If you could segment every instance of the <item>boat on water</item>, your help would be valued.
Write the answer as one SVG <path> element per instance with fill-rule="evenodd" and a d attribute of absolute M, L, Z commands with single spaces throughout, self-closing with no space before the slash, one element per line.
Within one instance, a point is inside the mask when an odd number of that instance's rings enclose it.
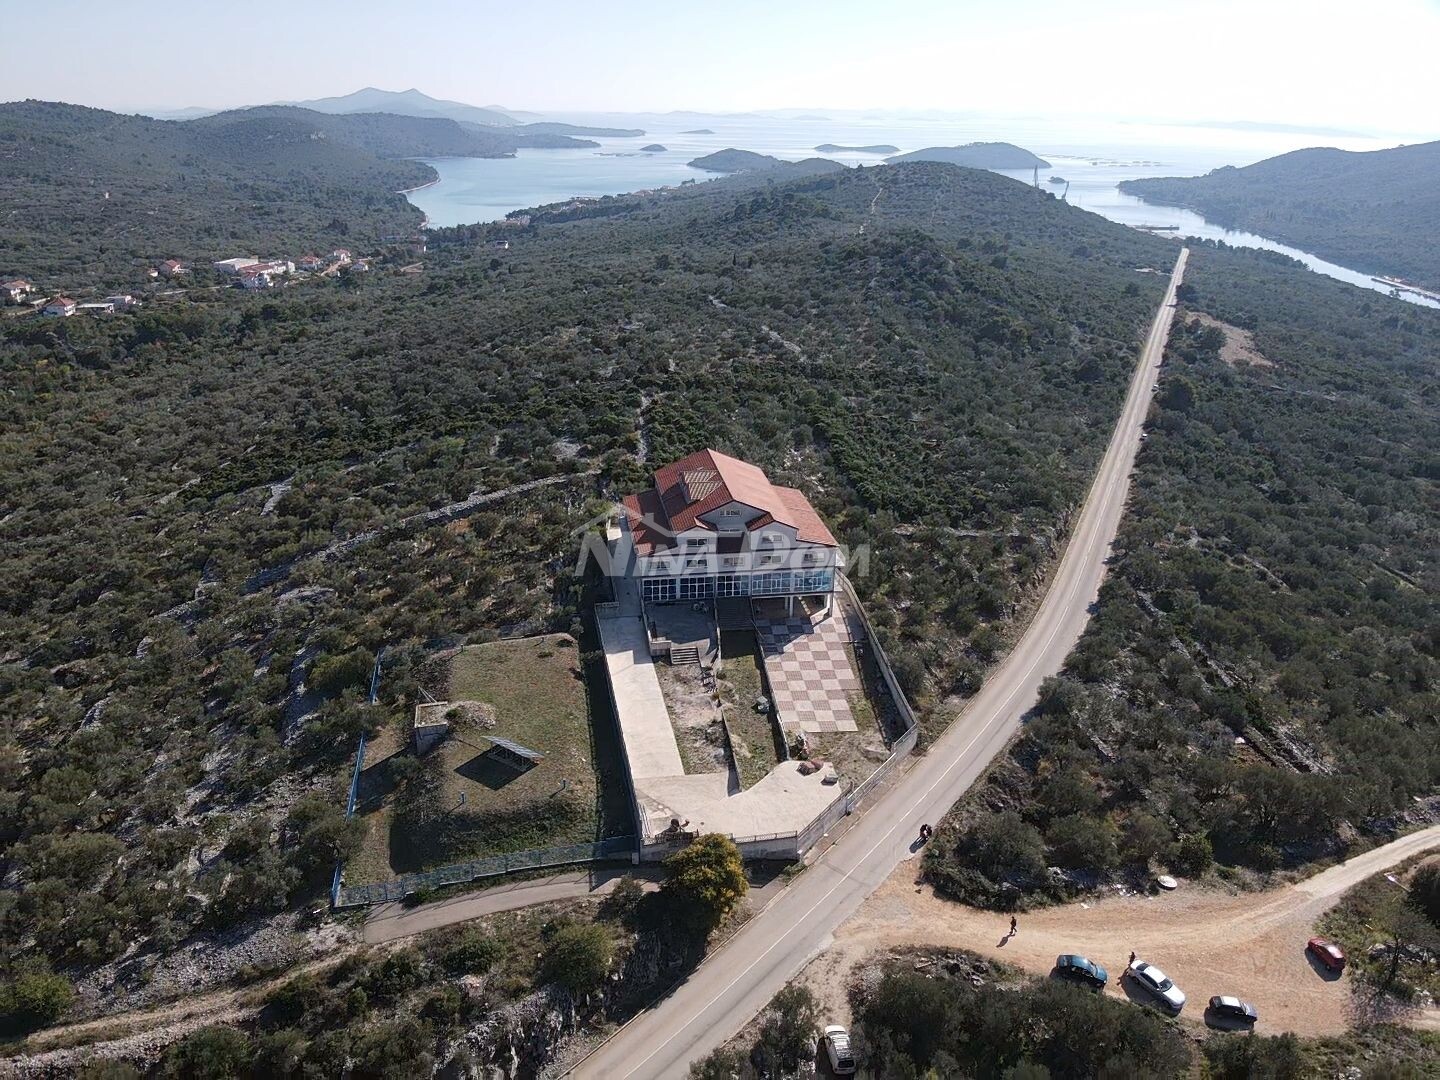
<path fill-rule="evenodd" d="M 1393 293 L 1402 292 L 1407 292 L 1433 300 L 1440 301 L 1440 291 L 1433 290 L 1422 287 L 1400 278 L 1380 276 L 1375 276 L 1370 280 L 1389 287 Z"/>
<path fill-rule="evenodd" d="M 1180 227 L 1177 225 L 1147 224 L 1140 224 L 1135 226 L 1138 229 L 1146 231 L 1158 232 L 1165 231 L 1178 231 Z"/>
<path fill-rule="evenodd" d="M 1066 179 L 1057 175 L 1053 175 L 1048 178 L 1048 183 L 1056 186 L 1068 183 Z"/>

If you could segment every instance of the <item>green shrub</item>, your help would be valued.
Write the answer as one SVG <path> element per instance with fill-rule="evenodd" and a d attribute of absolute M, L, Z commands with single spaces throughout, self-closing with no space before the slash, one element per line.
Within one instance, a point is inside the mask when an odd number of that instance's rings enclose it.
<path fill-rule="evenodd" d="M 160 1062 L 158 1070 L 160 1076 L 180 1080 L 230 1080 L 247 1075 L 252 1057 L 250 1042 L 246 1035 L 236 1028 L 223 1025 L 214 1025 L 197 1030 L 167 1049 Z"/>
<path fill-rule="evenodd" d="M 584 993 L 598 986 L 608 972 L 614 950 L 614 943 L 609 931 L 603 925 L 574 923 L 562 926 L 553 934 L 543 954 L 540 966 L 540 976 L 543 981 L 557 983 L 577 994 Z"/>
<path fill-rule="evenodd" d="M 444 947 L 440 954 L 440 963 L 444 970 L 453 975 L 476 974 L 488 971 L 503 957 L 505 950 L 503 943 L 493 935 L 475 927 L 467 927 L 460 930 Z"/>
<path fill-rule="evenodd" d="M 25 1033 L 53 1024 L 67 1011 L 75 998 L 72 984 L 62 976 L 49 973 L 30 973 L 21 975 L 0 989 L 0 1027 L 11 1033 Z"/>
<path fill-rule="evenodd" d="M 1169 857 L 1170 864 L 1181 873 L 1191 876 L 1198 876 L 1209 870 L 1214 861 L 1213 850 L 1210 840 L 1204 834 L 1187 834 L 1179 839 L 1172 848 Z"/>
<path fill-rule="evenodd" d="M 341 655 L 323 655 L 315 659 L 310 666 L 307 682 L 309 688 L 328 695 L 337 693 L 345 689 L 367 685 L 371 676 L 375 659 L 373 654 L 362 648 L 357 648 Z"/>

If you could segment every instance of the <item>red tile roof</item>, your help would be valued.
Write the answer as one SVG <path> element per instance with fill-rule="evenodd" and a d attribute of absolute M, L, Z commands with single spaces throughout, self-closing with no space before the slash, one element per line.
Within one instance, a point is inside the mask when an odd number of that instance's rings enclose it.
<path fill-rule="evenodd" d="M 773 486 L 762 470 L 744 461 L 707 449 L 692 454 L 655 471 L 655 489 L 624 500 L 626 507 L 632 510 L 632 531 L 637 513 L 676 534 L 694 528 L 713 529 L 700 517 L 735 501 L 763 512 L 747 526 L 752 530 L 774 522 L 794 527 L 801 541 L 837 547 L 836 540 L 806 498 L 799 490 Z M 656 530 L 647 526 L 647 548 L 669 545 L 656 542 Z M 637 548 L 642 544 L 637 533 Z"/>

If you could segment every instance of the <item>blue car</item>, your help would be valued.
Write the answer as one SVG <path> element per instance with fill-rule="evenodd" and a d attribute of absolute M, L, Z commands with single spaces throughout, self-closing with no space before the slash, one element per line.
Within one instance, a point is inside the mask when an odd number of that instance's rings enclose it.
<path fill-rule="evenodd" d="M 1055 972 L 1060 977 L 1080 982 L 1096 990 L 1104 989 L 1109 979 L 1106 970 L 1082 955 L 1064 954 L 1057 957 Z"/>

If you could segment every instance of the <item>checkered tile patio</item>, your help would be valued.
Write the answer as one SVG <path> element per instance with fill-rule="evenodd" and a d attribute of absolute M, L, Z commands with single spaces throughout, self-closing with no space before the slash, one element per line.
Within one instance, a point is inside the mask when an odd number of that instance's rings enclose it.
<path fill-rule="evenodd" d="M 843 617 L 809 618 L 802 614 L 791 618 L 756 618 L 756 628 L 778 716 L 784 725 L 797 724 L 803 731 L 817 733 L 857 731 L 857 726 L 849 702 L 849 694 L 861 690 L 861 683 L 851 666 L 844 647 L 849 635 Z"/>

